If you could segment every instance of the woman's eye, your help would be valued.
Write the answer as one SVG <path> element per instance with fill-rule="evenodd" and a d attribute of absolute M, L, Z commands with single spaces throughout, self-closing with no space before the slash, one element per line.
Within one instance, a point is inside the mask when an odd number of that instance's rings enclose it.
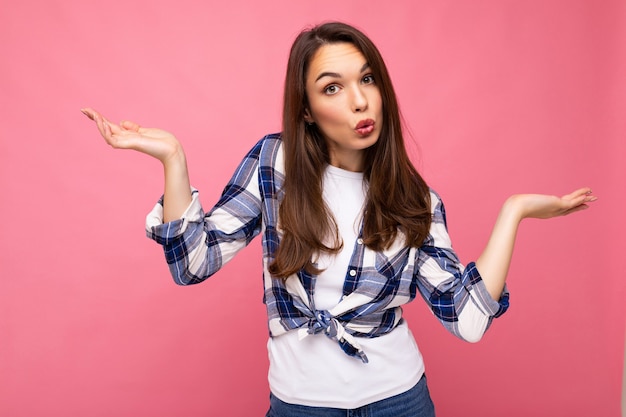
<path fill-rule="evenodd" d="M 329 85 L 331 86 L 327 86 L 324 90 L 324 93 L 327 94 L 331 95 L 337 93 L 339 89 L 338 88 L 336 85 Z"/>
<path fill-rule="evenodd" d="M 374 83 L 374 79 L 373 75 L 369 74 L 365 76 L 364 76 L 362 80 L 363 83 L 365 84 L 369 84 Z"/>

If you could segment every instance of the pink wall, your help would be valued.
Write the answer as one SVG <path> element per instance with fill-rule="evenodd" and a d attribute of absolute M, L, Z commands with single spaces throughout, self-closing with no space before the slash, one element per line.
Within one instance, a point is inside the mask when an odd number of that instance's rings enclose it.
<path fill-rule="evenodd" d="M 0 416 L 261 416 L 267 408 L 266 330 L 260 272 L 260 249 L 257 241 L 208 283 L 188 288 L 174 286 L 158 247 L 143 236 L 143 218 L 161 193 L 162 181 L 159 164 L 140 155 L 108 148 L 79 109 L 90 105 L 114 119 L 128 118 L 174 131 L 187 148 L 193 184 L 202 190 L 206 207 L 213 203 L 244 152 L 263 134 L 279 130 L 282 83 L 288 48 L 300 28 L 328 19 L 344 20 L 360 27 L 375 40 L 389 64 L 406 120 L 419 147 L 418 167 L 447 202 L 450 230 L 461 258 L 467 263 L 479 254 L 501 203 L 512 192 L 564 193 L 589 184 L 600 198 L 592 210 L 561 219 L 523 223 L 509 279 L 513 305 L 478 345 L 465 344 L 445 333 L 419 300 L 406 313 L 425 355 L 431 389 L 440 416 L 618 416 L 626 311 L 624 277 L 624 181 L 626 82 L 624 1 L 565 0 L 524 2 L 487 0 L 381 2 L 313 0 L 264 2 L 136 1 L 43 1 L 3 2 L 0 17 L 0 174 L 2 233 L 0 240 Z"/>

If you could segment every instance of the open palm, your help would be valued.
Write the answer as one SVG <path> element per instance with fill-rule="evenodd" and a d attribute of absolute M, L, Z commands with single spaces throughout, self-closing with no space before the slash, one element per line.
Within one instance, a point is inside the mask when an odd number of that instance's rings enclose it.
<path fill-rule="evenodd" d="M 95 122 L 100 133 L 108 144 L 114 148 L 121 149 L 131 149 L 144 153 L 153 157 L 164 163 L 169 159 L 182 152 L 181 145 L 174 135 L 164 130 L 156 128 L 148 128 L 142 127 L 133 122 L 127 121 L 123 121 L 119 125 L 109 121 L 98 112 L 90 108 L 86 108 L 81 110 L 85 115 Z"/>

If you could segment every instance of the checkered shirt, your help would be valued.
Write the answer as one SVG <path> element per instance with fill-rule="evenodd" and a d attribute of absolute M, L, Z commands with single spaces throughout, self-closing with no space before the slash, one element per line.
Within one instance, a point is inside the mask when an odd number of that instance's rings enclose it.
<path fill-rule="evenodd" d="M 412 301 L 419 292 L 439 321 L 453 334 L 467 340 L 480 338 L 493 319 L 504 313 L 508 307 L 509 295 L 505 288 L 498 302 L 491 298 L 473 262 L 463 267 L 454 251 L 447 232 L 444 204 L 436 193 L 431 190 L 432 222 L 429 235 L 420 247 L 407 247 L 401 232 L 391 247 L 381 252 L 370 250 L 357 238 L 343 286 L 343 296 L 331 310 L 317 310 L 314 304 L 315 276 L 302 270 L 284 280 L 271 277 L 268 267 L 279 244 L 281 233 L 278 224 L 278 215 L 284 177 L 282 142 L 280 134 L 270 134 L 261 139 L 245 157 L 236 170 L 216 205 L 207 214 L 202 210 L 197 189 L 192 192 L 192 202 L 180 219 L 163 224 L 162 198 L 147 216 L 146 227 L 147 235 L 163 246 L 168 266 L 176 283 L 182 285 L 197 284 L 215 273 L 258 235 L 262 233 L 264 294 L 263 300 L 267 308 L 269 332 L 273 338 L 294 329 L 303 337 L 312 334 L 322 333 L 336 341 L 346 354 L 368 361 L 358 342 L 358 337 L 376 337 L 391 332 L 402 319 L 402 305 Z M 473 323 L 478 321 L 478 335 L 470 335 Z"/>

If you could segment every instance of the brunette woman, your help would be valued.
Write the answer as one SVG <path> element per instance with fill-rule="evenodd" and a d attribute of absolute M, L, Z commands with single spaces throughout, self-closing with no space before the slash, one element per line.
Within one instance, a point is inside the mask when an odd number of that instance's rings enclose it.
<path fill-rule="evenodd" d="M 190 186 L 183 147 L 171 133 L 125 121 L 116 126 L 92 109 L 84 109 L 111 147 L 137 150 L 163 162 L 166 192 L 147 218 L 147 234 L 162 245 L 174 280 L 181 285 L 196 284 L 211 276 L 257 235 L 262 235 L 264 284 L 270 336 L 268 343 L 269 357 L 270 408 L 266 416 L 433 416 L 435 411 L 427 389 L 422 356 L 402 314 L 402 306 L 421 295 L 441 323 L 453 334 L 472 343 L 479 340 L 494 318 L 504 313 L 509 305 L 505 282 L 518 226 L 524 217 L 549 218 L 585 209 L 594 198 L 586 187 L 562 197 L 542 195 L 514 195 L 504 203 L 486 247 L 476 262 L 463 266 L 453 250 L 447 231 L 443 202 L 414 168 L 406 153 L 396 97 L 384 62 L 374 44 L 359 30 L 341 23 L 327 23 L 302 32 L 295 40 L 289 58 L 285 83 L 282 133 L 266 135 L 246 155 L 215 206 L 206 214 L 200 205 L 197 191 Z"/>

